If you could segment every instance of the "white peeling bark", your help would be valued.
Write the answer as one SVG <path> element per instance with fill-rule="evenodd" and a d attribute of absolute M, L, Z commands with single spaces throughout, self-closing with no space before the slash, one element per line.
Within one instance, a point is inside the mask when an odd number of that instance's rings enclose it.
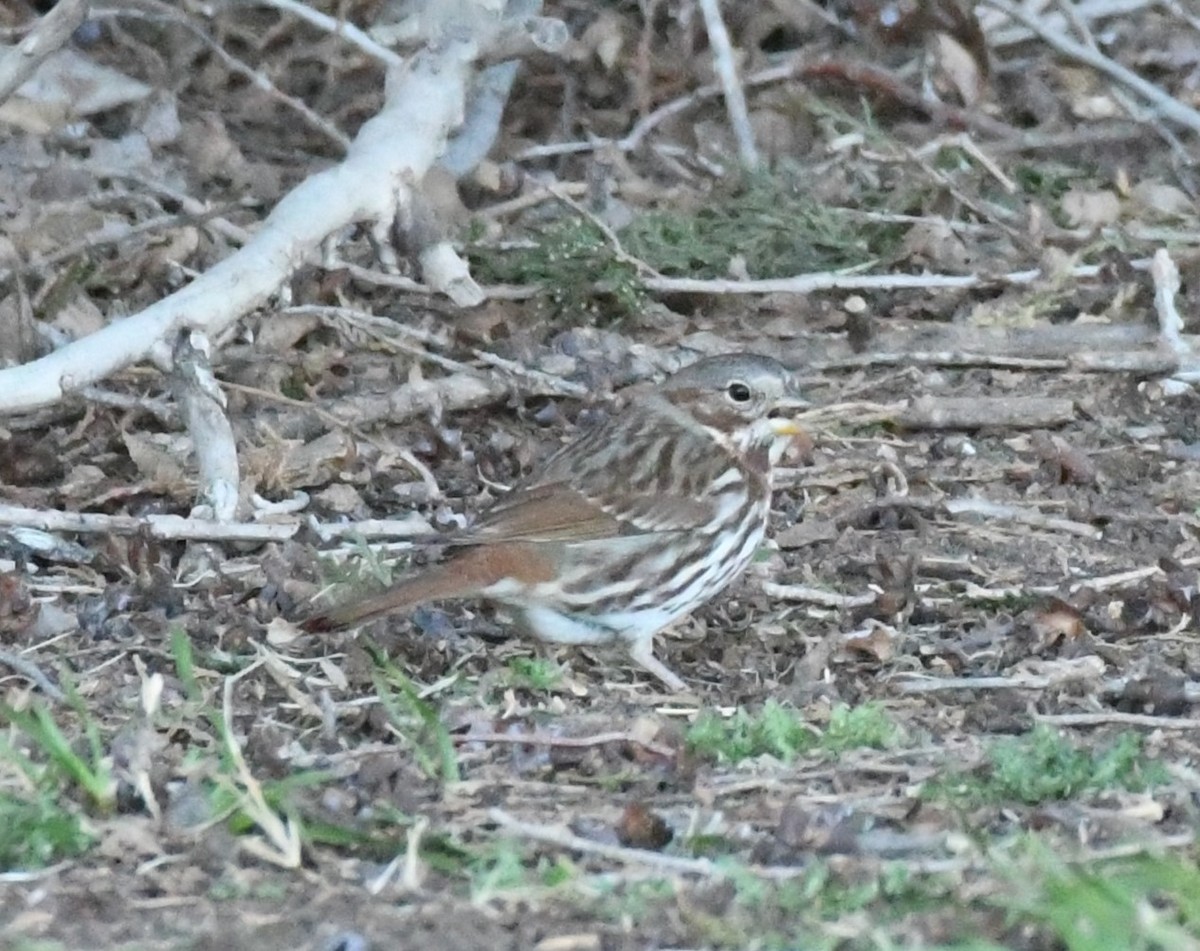
<path fill-rule="evenodd" d="M 23 412 L 55 403 L 65 395 L 98 382 L 125 367 L 147 359 L 170 366 L 172 341 L 182 329 L 199 330 L 212 338 L 271 297 L 327 236 L 355 222 L 392 220 L 399 202 L 411 199 L 409 193 L 443 151 L 448 133 L 461 122 L 466 93 L 477 49 L 472 41 L 451 41 L 416 55 L 409 66 L 390 75 L 384 109 L 364 125 L 342 162 L 305 180 L 281 200 L 249 243 L 179 291 L 141 311 L 28 364 L 0 371 L 0 416 Z"/>

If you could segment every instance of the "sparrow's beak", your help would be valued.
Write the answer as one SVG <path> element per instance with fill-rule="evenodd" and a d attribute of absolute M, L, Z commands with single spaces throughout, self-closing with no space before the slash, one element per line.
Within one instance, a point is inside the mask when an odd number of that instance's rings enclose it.
<path fill-rule="evenodd" d="M 806 431 L 794 420 L 785 418 L 770 418 L 769 423 L 772 433 L 776 436 L 786 436 L 791 437 L 805 434 Z"/>
<path fill-rule="evenodd" d="M 774 435 L 792 437 L 808 434 L 794 419 L 790 418 L 792 413 L 811 407 L 811 403 L 794 392 L 789 392 L 786 396 L 778 400 L 768 415 L 768 422 Z"/>

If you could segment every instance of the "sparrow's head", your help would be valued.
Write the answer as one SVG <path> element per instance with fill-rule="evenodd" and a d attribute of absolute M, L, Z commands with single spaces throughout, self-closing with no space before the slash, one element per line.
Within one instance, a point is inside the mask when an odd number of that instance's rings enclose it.
<path fill-rule="evenodd" d="M 800 393 L 793 373 L 773 358 L 752 354 L 725 354 L 702 359 L 684 368 L 667 379 L 663 387 L 664 396 L 673 404 L 686 412 L 720 441 L 743 453 L 755 448 L 778 447 L 771 457 L 776 459 L 786 443 L 784 439 L 804 432 L 793 418 L 795 411 L 810 406 Z"/>

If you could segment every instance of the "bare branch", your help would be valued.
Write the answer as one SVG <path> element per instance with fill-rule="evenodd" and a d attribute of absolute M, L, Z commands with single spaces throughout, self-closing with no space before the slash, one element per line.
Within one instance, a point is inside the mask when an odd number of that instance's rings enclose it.
<path fill-rule="evenodd" d="M 88 0 L 62 0 L 36 23 L 26 37 L 0 56 L 0 103 L 6 101 L 34 72 L 45 59 L 63 46 L 85 19 L 88 9 Z"/>
<path fill-rule="evenodd" d="M 718 0 L 699 0 L 714 58 L 714 65 L 722 86 L 726 106 L 742 163 L 748 168 L 753 169 L 758 167 L 760 161 L 751 126 L 744 92 L 738 77 L 729 35 L 720 12 Z"/>
<path fill-rule="evenodd" d="M 232 427 L 225 413 L 225 397 L 214 377 L 209 362 L 210 347 L 207 338 L 200 332 L 182 334 L 174 349 L 171 386 L 192 440 L 199 470 L 201 487 L 199 495 L 203 503 L 192 512 L 197 517 L 212 517 L 221 523 L 233 520 L 238 507 L 240 480 L 236 442 Z"/>
<path fill-rule="evenodd" d="M 0 504 L 0 526 L 27 526 L 49 531 L 130 535 L 145 534 L 155 538 L 174 539 L 247 541 L 282 541 L 291 537 L 299 530 L 300 522 L 272 524 L 220 522 L 169 515 L 126 516 L 27 508 Z"/>
<path fill-rule="evenodd" d="M 325 31 L 345 39 L 389 67 L 400 67 L 404 60 L 391 50 L 381 45 L 353 24 L 342 18 L 336 18 L 313 9 L 297 0 L 257 0 L 257 2 L 291 14 Z"/>
<path fill-rule="evenodd" d="M 944 500 L 943 506 L 951 515 L 970 514 L 1001 520 L 1010 521 L 1036 528 L 1065 533 L 1095 540 L 1103 537 L 1103 532 L 1095 526 L 1068 519 L 1049 516 L 1039 512 L 1013 505 L 1001 504 L 978 498 L 957 498 Z"/>
<path fill-rule="evenodd" d="M 169 338 L 185 327 L 216 336 L 246 313 L 265 302 L 329 234 L 357 221 L 391 221 L 400 198 L 407 194 L 441 153 L 448 131 L 460 121 L 468 76 L 476 48 L 473 42 L 457 41 L 416 57 L 411 67 L 392 76 L 384 109 L 364 125 L 343 162 L 306 180 L 281 201 L 249 243 L 183 289 L 135 315 L 116 322 L 37 361 L 0 372 L 0 415 L 21 412 L 56 402 L 65 394 L 95 383 L 126 366 L 150 357 L 167 366 L 170 360 Z"/>
<path fill-rule="evenodd" d="M 1200 133 L 1200 112 L 1187 106 L 1139 75 L 1085 44 L 1074 40 L 1049 26 L 1010 0 L 986 0 L 987 4 L 1027 27 L 1056 50 L 1099 71 L 1132 90 L 1152 104 L 1163 117 Z"/>
<path fill-rule="evenodd" d="M 947 397 L 926 395 L 913 400 L 902 410 L 898 418 L 901 425 L 911 429 L 977 429 L 987 427 L 1043 428 L 1063 425 L 1076 418 L 1075 402 L 1069 399 L 1046 397 Z"/>

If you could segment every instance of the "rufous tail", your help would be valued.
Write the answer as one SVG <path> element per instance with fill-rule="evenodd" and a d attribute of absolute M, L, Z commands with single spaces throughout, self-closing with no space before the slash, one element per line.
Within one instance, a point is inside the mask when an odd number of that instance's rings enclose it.
<path fill-rule="evenodd" d="M 511 578 L 527 581 L 542 580 L 551 569 L 529 544 L 483 546 L 465 550 L 447 562 L 403 580 L 379 593 L 350 601 L 313 615 L 299 622 L 302 629 L 311 633 L 326 632 L 360 625 L 389 614 L 431 601 L 476 597 L 501 580 Z"/>
<path fill-rule="evenodd" d="M 361 625 L 397 611 L 413 607 L 424 602 L 455 597 L 469 597 L 473 592 L 462 589 L 461 580 L 455 578 L 450 565 L 435 567 L 429 571 L 402 581 L 379 593 L 350 601 L 306 618 L 300 625 L 304 630 L 312 633 L 332 631 Z"/>

